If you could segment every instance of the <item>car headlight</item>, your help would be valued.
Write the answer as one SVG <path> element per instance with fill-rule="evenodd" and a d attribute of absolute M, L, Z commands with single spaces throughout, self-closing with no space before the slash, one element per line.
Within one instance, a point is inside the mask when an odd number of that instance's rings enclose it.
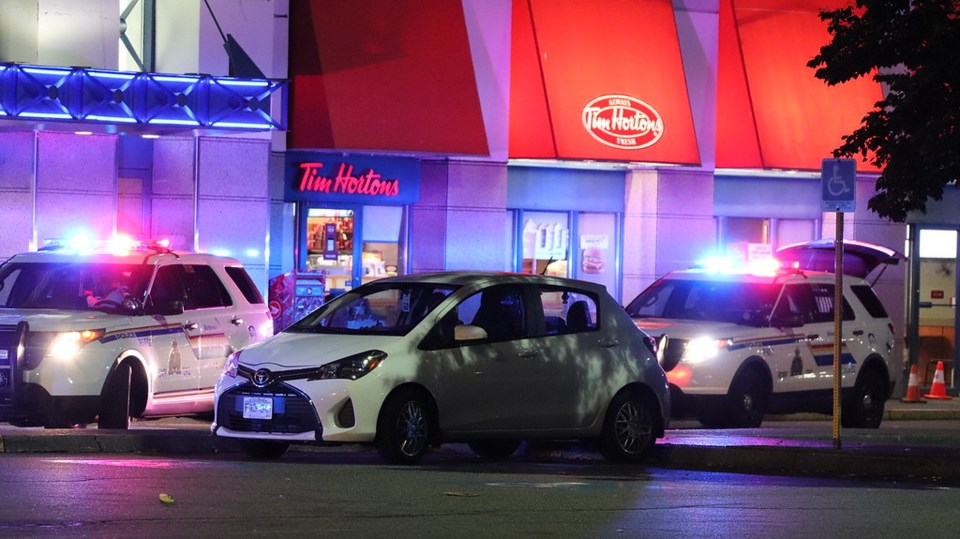
<path fill-rule="evenodd" d="M 238 371 L 240 351 L 233 351 L 227 358 L 225 362 L 223 367 L 222 374 L 229 377 L 234 378 L 237 376 Z"/>
<path fill-rule="evenodd" d="M 78 354 L 82 347 L 88 343 L 99 339 L 105 332 L 101 329 L 95 330 L 87 330 L 56 333 L 47 350 L 47 357 L 60 360 L 71 360 Z"/>
<path fill-rule="evenodd" d="M 684 350 L 682 361 L 688 363 L 698 363 L 707 361 L 717 356 L 720 350 L 729 345 L 729 340 L 723 339 L 715 339 L 708 337 L 699 337 L 688 341 Z"/>
<path fill-rule="evenodd" d="M 328 363 L 320 367 L 318 379 L 347 379 L 356 380 L 367 374 L 376 368 L 388 356 L 385 352 L 378 350 L 371 350 Z"/>

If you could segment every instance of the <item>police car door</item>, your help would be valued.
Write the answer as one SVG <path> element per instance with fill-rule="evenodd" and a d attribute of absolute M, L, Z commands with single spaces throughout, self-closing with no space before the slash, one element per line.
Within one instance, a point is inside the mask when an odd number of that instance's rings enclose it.
<path fill-rule="evenodd" d="M 236 307 L 226 288 L 214 270 L 208 264 L 183 265 L 183 279 L 185 295 L 184 304 L 184 311 L 187 318 L 184 324 L 197 360 L 198 370 L 198 387 L 202 390 L 212 390 L 223 368 L 226 358 L 232 350 L 231 341 L 234 332 L 241 332 L 246 343 L 246 326 L 241 327 L 244 320 L 236 312 Z"/>
<path fill-rule="evenodd" d="M 161 399 L 174 393 L 187 391 L 194 392 L 198 387 L 198 360 L 190 341 L 197 331 L 187 328 L 192 325 L 189 314 L 184 312 L 183 303 L 184 297 L 181 265 L 159 266 L 150 291 L 145 309 L 146 314 L 154 319 L 155 327 L 151 330 L 153 357 L 147 359 L 152 363 L 150 371 L 154 373 L 154 399 Z"/>
<path fill-rule="evenodd" d="M 777 306 L 774 321 L 779 324 L 786 337 L 778 347 L 775 357 L 775 381 L 778 391 L 803 391 L 826 390 L 832 387 L 832 365 L 834 338 L 833 315 L 833 285 L 798 283 L 786 285 Z"/>

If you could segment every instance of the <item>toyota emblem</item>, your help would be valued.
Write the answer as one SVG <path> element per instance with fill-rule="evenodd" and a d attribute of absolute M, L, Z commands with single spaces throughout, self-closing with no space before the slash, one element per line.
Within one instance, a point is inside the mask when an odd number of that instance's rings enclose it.
<path fill-rule="evenodd" d="M 260 369 L 255 372 L 253 377 L 253 381 L 256 386 L 260 387 L 264 387 L 268 385 L 271 380 L 270 371 L 266 369 Z"/>

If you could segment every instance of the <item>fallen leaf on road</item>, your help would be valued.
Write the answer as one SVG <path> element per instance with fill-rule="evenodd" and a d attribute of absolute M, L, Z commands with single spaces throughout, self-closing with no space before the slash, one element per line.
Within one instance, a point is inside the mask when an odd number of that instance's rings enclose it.
<path fill-rule="evenodd" d="M 173 497 L 166 493 L 160 493 L 159 495 L 159 499 L 163 504 L 167 505 L 171 505 L 175 503 L 175 501 Z"/>

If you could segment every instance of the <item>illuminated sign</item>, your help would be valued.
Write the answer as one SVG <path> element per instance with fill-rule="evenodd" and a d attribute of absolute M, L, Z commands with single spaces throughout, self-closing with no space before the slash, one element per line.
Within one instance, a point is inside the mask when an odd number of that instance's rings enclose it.
<path fill-rule="evenodd" d="M 354 204 L 375 204 L 398 205 L 414 203 L 419 199 L 419 160 L 412 158 L 387 158 L 302 151 L 289 151 L 286 158 L 285 201 L 313 201 L 327 203 L 340 202 Z"/>
<path fill-rule="evenodd" d="M 632 150 L 645 148 L 653 145 L 662 137 L 664 129 L 663 120 L 654 108 L 644 102 L 632 97 L 621 95 L 607 95 L 593 99 L 583 108 L 582 115 L 583 126 L 595 139 L 604 144 L 615 148 Z"/>
<path fill-rule="evenodd" d="M 309 191 L 324 193 L 337 193 L 395 197 L 399 195 L 399 180 L 384 178 L 372 168 L 355 176 L 353 164 L 340 163 L 337 173 L 333 176 L 329 177 L 322 176 L 321 170 L 325 165 L 321 162 L 306 162 L 300 164 L 301 174 L 297 189 L 302 192 Z"/>

